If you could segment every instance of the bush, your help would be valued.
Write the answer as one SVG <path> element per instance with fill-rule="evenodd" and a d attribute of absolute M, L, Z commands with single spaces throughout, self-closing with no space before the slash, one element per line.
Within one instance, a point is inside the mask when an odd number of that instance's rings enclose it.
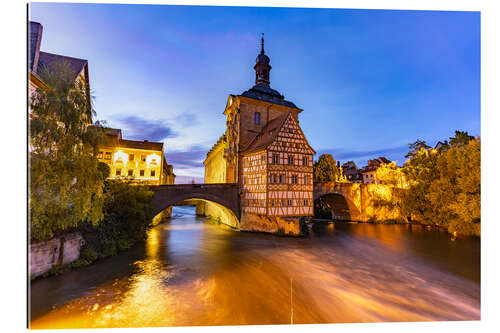
<path fill-rule="evenodd" d="M 109 180 L 105 182 L 104 195 L 104 218 L 96 227 L 88 222 L 82 223 L 78 229 L 82 234 L 87 244 L 81 254 L 81 258 L 89 262 L 93 262 L 99 258 L 103 258 L 115 255 L 119 252 L 128 249 L 136 243 L 145 240 L 147 236 L 147 232 L 152 226 L 152 222 L 154 210 L 152 199 L 153 192 L 146 186 L 132 184 L 128 181 L 114 180 Z"/>

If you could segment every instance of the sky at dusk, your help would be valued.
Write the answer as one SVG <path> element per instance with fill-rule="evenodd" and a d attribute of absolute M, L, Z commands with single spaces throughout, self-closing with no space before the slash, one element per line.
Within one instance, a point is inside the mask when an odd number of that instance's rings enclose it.
<path fill-rule="evenodd" d="M 453 135 L 455 130 L 464 130 L 475 136 L 480 136 L 480 12 L 461 12 L 225 7 L 34 3 L 30 5 L 29 19 L 43 24 L 42 51 L 86 59 L 89 63 L 90 84 L 98 119 L 106 121 L 108 126 L 122 129 L 123 138 L 166 142 L 166 157 L 181 181 L 193 177 L 200 181 L 204 173 L 202 162 L 207 152 L 225 130 L 224 108 L 229 94 L 240 94 L 254 85 L 255 76 L 253 68 L 260 46 L 260 34 L 265 32 L 265 50 L 271 61 L 271 86 L 304 111 L 300 115 L 300 124 L 317 157 L 323 153 L 330 153 L 342 163 L 352 159 L 362 168 L 368 159 L 384 156 L 403 165 L 409 144 L 419 138 L 432 145 Z"/>

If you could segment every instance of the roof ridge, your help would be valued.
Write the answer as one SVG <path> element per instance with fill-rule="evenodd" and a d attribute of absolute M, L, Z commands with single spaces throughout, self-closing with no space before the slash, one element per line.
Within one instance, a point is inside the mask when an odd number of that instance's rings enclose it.
<path fill-rule="evenodd" d="M 262 128 L 260 132 L 256 134 L 254 138 L 246 145 L 242 151 L 243 152 L 247 151 L 259 138 L 260 136 L 265 134 L 268 130 L 272 130 L 275 128 L 268 128 L 276 122 L 277 124 L 276 130 L 269 142 L 264 144 L 263 147 L 266 147 L 270 145 L 275 140 L 277 135 L 290 115 L 293 114 L 291 110 L 271 120 Z"/>
<path fill-rule="evenodd" d="M 58 54 L 54 53 L 47 52 L 43 51 L 40 51 L 40 53 L 44 53 L 50 55 L 66 58 L 73 59 L 73 60 L 77 60 L 87 62 L 89 61 L 86 59 L 79 58 L 68 56 Z"/>

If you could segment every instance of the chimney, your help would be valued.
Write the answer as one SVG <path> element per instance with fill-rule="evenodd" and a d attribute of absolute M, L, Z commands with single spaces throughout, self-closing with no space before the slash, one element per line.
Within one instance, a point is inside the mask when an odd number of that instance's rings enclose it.
<path fill-rule="evenodd" d="M 30 22 L 29 29 L 29 68 L 32 72 L 36 73 L 38 64 L 39 56 L 41 41 L 42 37 L 43 27 L 40 23 L 36 22 Z"/>

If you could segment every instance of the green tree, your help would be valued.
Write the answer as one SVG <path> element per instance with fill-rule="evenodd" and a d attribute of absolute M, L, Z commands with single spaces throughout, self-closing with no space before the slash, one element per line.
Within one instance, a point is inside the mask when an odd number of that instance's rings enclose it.
<path fill-rule="evenodd" d="M 148 186 L 140 185 L 133 185 L 130 181 L 124 180 L 106 180 L 104 190 L 104 204 L 103 211 L 104 217 L 96 227 L 87 221 L 80 224 L 78 228 L 85 238 L 87 244 L 86 246 L 92 253 L 96 253 L 101 257 L 106 257 L 128 248 L 137 242 L 142 241 L 146 239 L 147 232 L 152 225 L 154 209 L 152 202 L 153 193 Z M 87 258 L 89 262 L 97 259 Z"/>
<path fill-rule="evenodd" d="M 337 167 L 337 163 L 331 154 L 322 154 L 319 158 L 313 165 L 313 169 L 314 181 L 320 182 L 333 181 L 345 181 L 345 177 L 343 176 L 341 168 Z"/>
<path fill-rule="evenodd" d="M 418 155 L 419 151 L 420 151 L 423 149 L 427 149 L 432 148 L 426 144 L 426 142 L 419 139 L 412 143 L 411 143 L 408 145 L 410 150 L 405 156 L 405 158 L 410 158 L 414 156 Z"/>
<path fill-rule="evenodd" d="M 450 137 L 450 139 L 449 143 L 451 147 L 457 147 L 467 145 L 470 141 L 474 139 L 474 137 L 467 134 L 469 133 L 465 131 L 455 131 L 455 135 L 454 137 Z"/>
<path fill-rule="evenodd" d="M 29 210 L 31 239 L 36 240 L 51 238 L 56 231 L 63 230 L 76 226 L 79 222 L 87 219 L 96 224 L 102 217 L 103 196 L 102 192 L 104 179 L 102 173 L 98 171 L 97 148 L 102 132 L 97 130 L 89 131 L 86 126 L 91 124 L 94 112 L 87 94 L 85 85 L 74 77 L 67 63 L 62 63 L 52 71 L 42 67 L 40 76 L 48 89 L 37 89 L 29 98 L 31 112 L 29 124 L 29 142 L 30 146 L 29 161 Z"/>
<path fill-rule="evenodd" d="M 471 138 L 466 132 L 456 132 L 455 138 L 450 138 L 450 146 L 445 149 L 436 151 L 427 149 L 422 146 L 404 165 L 403 171 L 409 187 L 401 193 L 401 211 L 406 216 L 410 216 L 415 220 L 422 223 L 442 226 L 447 228 L 449 232 L 470 235 L 480 235 L 480 139 Z"/>
<path fill-rule="evenodd" d="M 402 188 L 406 187 L 405 177 L 403 173 L 402 168 L 397 167 L 396 162 L 392 162 L 388 163 L 384 163 L 379 166 L 376 171 L 376 175 L 377 179 L 382 181 L 383 184 L 397 187 Z"/>

